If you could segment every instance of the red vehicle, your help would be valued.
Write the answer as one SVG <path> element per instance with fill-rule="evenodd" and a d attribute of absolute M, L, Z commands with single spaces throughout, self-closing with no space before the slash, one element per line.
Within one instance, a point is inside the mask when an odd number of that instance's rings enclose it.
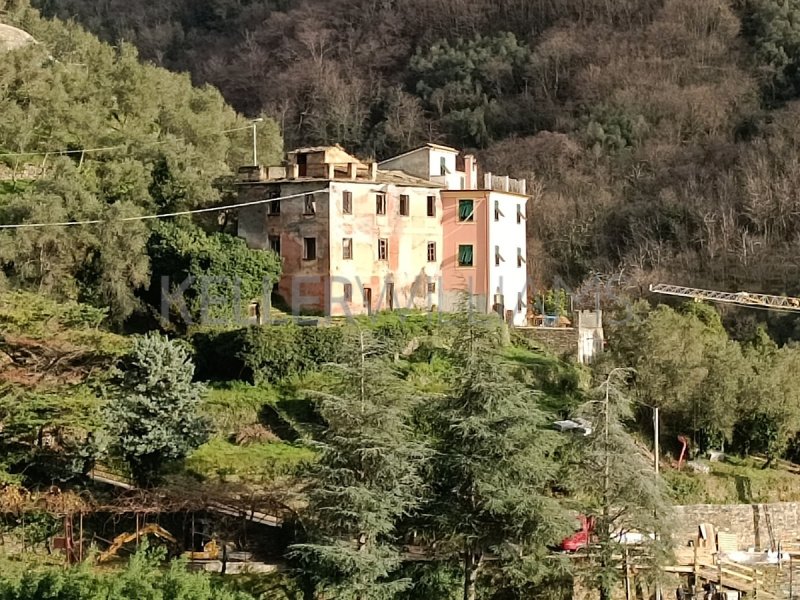
<path fill-rule="evenodd" d="M 560 545 L 560 550 L 568 552 L 575 552 L 589 545 L 595 529 L 595 521 L 593 517 L 587 517 L 584 515 L 578 515 L 580 528 L 577 532 L 563 540 Z"/>

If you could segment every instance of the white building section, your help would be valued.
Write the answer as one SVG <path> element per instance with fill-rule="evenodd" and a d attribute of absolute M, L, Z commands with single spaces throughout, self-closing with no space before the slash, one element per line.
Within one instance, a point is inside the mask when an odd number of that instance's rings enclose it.
<path fill-rule="evenodd" d="M 525 221 L 527 197 L 515 194 L 500 192 L 491 192 L 489 196 L 489 258 L 488 273 L 489 309 L 497 312 L 516 326 L 526 326 L 528 308 L 526 230 Z"/>

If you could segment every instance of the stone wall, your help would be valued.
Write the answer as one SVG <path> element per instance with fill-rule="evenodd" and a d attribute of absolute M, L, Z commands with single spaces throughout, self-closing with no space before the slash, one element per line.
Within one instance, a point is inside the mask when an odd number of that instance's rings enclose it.
<path fill-rule="evenodd" d="M 765 550 L 771 546 L 770 526 L 775 541 L 797 541 L 800 537 L 800 503 L 777 503 L 773 504 L 717 505 L 691 505 L 674 507 L 675 517 L 672 525 L 676 542 L 680 545 L 685 545 L 688 540 L 697 538 L 699 523 L 710 523 L 719 531 L 736 534 L 739 549 L 754 548 L 758 550 Z"/>
<path fill-rule="evenodd" d="M 536 345 L 560 357 L 567 356 L 577 358 L 579 343 L 578 330 L 574 328 L 525 327 L 516 330 Z"/>

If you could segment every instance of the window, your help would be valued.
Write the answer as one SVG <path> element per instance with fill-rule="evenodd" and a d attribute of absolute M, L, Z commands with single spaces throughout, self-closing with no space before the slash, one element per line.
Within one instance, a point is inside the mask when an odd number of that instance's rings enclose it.
<path fill-rule="evenodd" d="M 428 262 L 436 262 L 436 242 L 427 242 L 427 258 Z"/>
<path fill-rule="evenodd" d="M 269 248 L 277 254 L 280 255 L 281 249 L 281 239 L 279 235 L 269 235 Z"/>
<path fill-rule="evenodd" d="M 517 262 L 518 268 L 522 267 L 525 262 L 525 260 L 523 256 L 523 253 L 522 248 L 518 248 L 517 251 Z"/>
<path fill-rule="evenodd" d="M 518 296 L 517 307 L 517 311 L 520 312 L 524 310 L 523 293 L 519 291 Z"/>
<path fill-rule="evenodd" d="M 343 194 L 343 214 L 352 214 L 353 209 L 352 208 L 352 192 L 346 190 Z"/>
<path fill-rule="evenodd" d="M 409 216 L 410 212 L 410 203 L 408 195 L 400 195 L 400 200 L 399 211 L 401 216 Z"/>
<path fill-rule="evenodd" d="M 381 215 L 386 215 L 386 195 L 382 193 L 376 194 L 376 214 Z"/>
<path fill-rule="evenodd" d="M 522 211 L 522 207 L 519 205 L 517 205 L 517 223 L 520 224 L 525 218 L 525 217 Z"/>
<path fill-rule="evenodd" d="M 447 162 L 446 157 L 442 156 L 441 158 L 440 156 L 440 176 L 444 176 L 448 174 Z"/>
<path fill-rule="evenodd" d="M 500 210 L 499 204 L 499 200 L 495 200 L 494 205 L 494 219 L 495 221 L 499 221 L 502 214 Z"/>
<path fill-rule="evenodd" d="M 427 196 L 427 216 L 432 217 L 436 216 L 436 196 Z"/>
<path fill-rule="evenodd" d="M 353 257 L 353 253 L 352 238 L 343 238 L 342 245 L 343 251 L 342 256 L 344 260 L 351 260 Z"/>
<path fill-rule="evenodd" d="M 267 199 L 273 201 L 267 202 L 267 215 L 279 215 L 281 211 L 280 210 L 280 200 L 273 200 L 276 198 L 280 197 L 280 191 L 270 191 L 267 195 Z"/>
<path fill-rule="evenodd" d="M 462 222 L 470 222 L 474 221 L 474 204 L 473 200 L 469 199 L 460 199 L 458 206 L 458 220 Z"/>
<path fill-rule="evenodd" d="M 367 314 L 372 315 L 372 289 L 364 286 L 363 291 L 363 304 L 367 311 Z"/>
<path fill-rule="evenodd" d="M 494 250 L 495 256 L 495 266 L 500 266 L 502 259 L 500 252 L 500 248 L 499 246 L 495 246 Z"/>
<path fill-rule="evenodd" d="M 378 260 L 388 260 L 388 239 L 378 239 Z"/>
<path fill-rule="evenodd" d="M 311 238 L 304 238 L 303 257 L 304 260 L 316 260 L 316 238 Z"/>
<path fill-rule="evenodd" d="M 436 286 L 435 282 L 432 281 L 427 283 L 427 293 L 432 294 L 436 292 Z"/>
<path fill-rule="evenodd" d="M 345 302 L 352 302 L 352 296 L 353 288 L 351 283 L 345 283 L 343 287 L 343 296 Z"/>
<path fill-rule="evenodd" d="M 473 245 L 459 245 L 458 250 L 458 267 L 473 267 Z"/>
<path fill-rule="evenodd" d="M 312 215 L 316 214 L 316 203 L 313 194 L 306 194 L 304 197 L 304 215 Z"/>

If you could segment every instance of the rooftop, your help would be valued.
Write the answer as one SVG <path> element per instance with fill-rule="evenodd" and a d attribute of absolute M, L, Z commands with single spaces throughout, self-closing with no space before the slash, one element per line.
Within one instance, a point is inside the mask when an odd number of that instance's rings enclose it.
<path fill-rule="evenodd" d="M 433 149 L 458 155 L 460 150 L 446 146 L 433 143 L 427 143 L 421 146 L 392 157 L 380 162 L 379 164 L 386 163 L 417 152 L 421 150 L 429 149 Z"/>

